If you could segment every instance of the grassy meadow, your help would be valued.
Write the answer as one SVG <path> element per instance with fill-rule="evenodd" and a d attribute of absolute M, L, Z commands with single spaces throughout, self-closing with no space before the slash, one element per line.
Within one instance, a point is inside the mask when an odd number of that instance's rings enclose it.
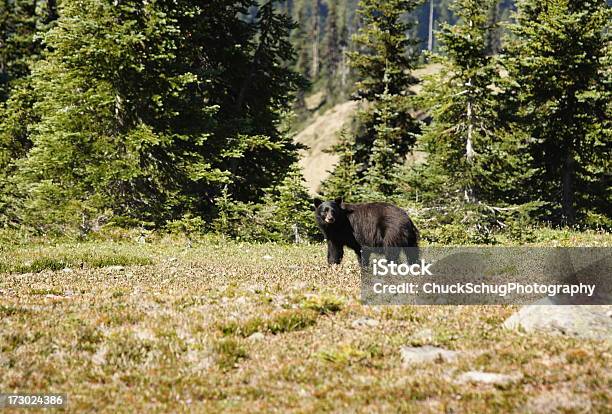
<path fill-rule="evenodd" d="M 0 246 L 0 390 L 68 393 L 67 412 L 331 412 L 465 412 L 478 413 L 519 412 L 608 412 L 612 406 L 612 357 L 609 343 L 504 330 L 501 325 L 517 308 L 512 306 L 410 306 L 370 307 L 359 304 L 359 269 L 351 252 L 340 267 L 326 266 L 324 245 L 245 244 L 213 237 L 189 243 L 184 237 L 153 236 L 144 244 L 131 238 L 82 242 L 37 240 L 3 242 Z M 423 343 L 461 352 L 456 360 L 403 367 L 399 348 Z M 540 234 L 539 245 L 612 245 L 612 235 L 546 230 Z M 458 375 L 471 369 L 520 376 L 519 380 L 504 386 L 458 382 Z M 354 323 L 367 317 L 368 324 Z"/>

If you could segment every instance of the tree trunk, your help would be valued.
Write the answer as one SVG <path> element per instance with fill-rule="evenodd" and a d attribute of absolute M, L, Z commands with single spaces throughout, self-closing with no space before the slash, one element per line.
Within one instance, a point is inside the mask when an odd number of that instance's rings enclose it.
<path fill-rule="evenodd" d="M 468 99 L 466 112 L 467 124 L 466 152 L 466 159 L 470 167 L 473 163 L 473 160 L 475 156 L 475 152 L 473 148 L 473 105 L 468 92 Z M 473 189 L 470 182 L 466 187 L 464 194 L 465 198 L 467 202 L 474 202 L 474 194 Z M 471 88 L 472 83 L 470 78 L 467 84 L 468 88 Z"/>
<path fill-rule="evenodd" d="M 472 138 L 473 134 L 472 109 L 472 102 L 468 100 L 467 107 L 467 122 L 468 124 L 467 128 L 466 151 L 466 157 L 467 161 L 471 164 L 473 160 L 475 153 L 473 147 L 473 142 Z"/>
<path fill-rule="evenodd" d="M 570 226 L 574 225 L 576 221 L 574 203 L 574 186 L 575 164 L 571 151 L 569 151 L 565 158 L 562 181 L 563 192 L 562 197 L 562 207 L 565 225 L 566 224 Z"/>
<path fill-rule="evenodd" d="M 57 1 L 55 0 L 48 0 L 47 5 L 47 12 L 46 23 L 53 21 L 58 19 L 57 6 Z"/>
<path fill-rule="evenodd" d="M 347 83 L 348 69 L 347 54 L 346 56 L 347 50 L 346 46 L 342 46 L 341 49 L 340 73 L 341 75 L 341 84 L 343 91 Z"/>
<path fill-rule="evenodd" d="M 311 79 L 314 81 L 318 75 L 319 67 L 319 40 L 320 34 L 319 21 L 320 17 L 319 10 L 319 0 L 313 0 L 313 13 L 312 40 L 312 58 L 311 75 Z"/>
<path fill-rule="evenodd" d="M 434 14 L 434 0 L 430 0 L 429 11 L 429 20 L 428 41 L 428 50 L 431 52 L 433 49 L 433 24 L 434 18 L 433 20 Z"/>

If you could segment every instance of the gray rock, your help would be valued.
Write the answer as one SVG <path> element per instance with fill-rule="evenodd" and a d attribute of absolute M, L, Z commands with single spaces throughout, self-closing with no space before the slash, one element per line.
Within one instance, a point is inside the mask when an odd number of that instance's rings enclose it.
<path fill-rule="evenodd" d="M 362 318 L 354 320 L 351 324 L 352 328 L 356 329 L 363 328 L 368 328 L 375 327 L 379 325 L 378 321 L 374 319 L 365 317 L 366 318 Z"/>
<path fill-rule="evenodd" d="M 520 373 L 512 374 L 513 375 L 494 373 L 485 372 L 479 371 L 470 371 L 462 374 L 457 378 L 457 382 L 462 384 L 471 382 L 488 384 L 497 385 L 507 385 L 519 381 L 524 376 Z"/>
<path fill-rule="evenodd" d="M 248 337 L 249 340 L 256 341 L 264 340 L 265 336 L 263 333 L 259 332 L 255 332 Z"/>
<path fill-rule="evenodd" d="M 522 308 L 504 322 L 503 326 L 508 329 L 522 329 L 528 332 L 540 332 L 565 335 L 583 338 L 612 341 L 612 319 L 608 315 L 612 307 L 608 305 L 529 305 Z"/>
<path fill-rule="evenodd" d="M 111 265 L 113 266 L 109 266 L 105 267 L 106 270 L 111 271 L 121 271 L 125 270 L 125 267 L 120 265 Z"/>
<path fill-rule="evenodd" d="M 419 347 L 411 347 L 405 346 L 400 349 L 403 366 L 405 367 L 418 364 L 432 362 L 449 362 L 455 360 L 460 352 L 448 350 L 441 348 L 428 345 Z"/>
<path fill-rule="evenodd" d="M 434 333 L 432 329 L 427 328 L 422 330 L 418 331 L 411 336 L 411 339 L 416 340 L 427 342 L 432 342 L 434 338 Z"/>
<path fill-rule="evenodd" d="M 106 362 L 106 357 L 108 353 L 108 351 L 107 347 L 103 345 L 102 347 L 98 349 L 96 353 L 92 355 L 92 362 L 96 365 L 104 365 Z"/>

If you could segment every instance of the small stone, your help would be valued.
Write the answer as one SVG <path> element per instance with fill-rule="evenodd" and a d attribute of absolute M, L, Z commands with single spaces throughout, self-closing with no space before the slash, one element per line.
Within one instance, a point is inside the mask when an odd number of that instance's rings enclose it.
<path fill-rule="evenodd" d="M 96 365 L 103 365 L 106 361 L 106 356 L 108 352 L 108 349 L 104 346 L 103 346 L 93 355 L 92 356 L 92 362 Z"/>
<path fill-rule="evenodd" d="M 255 332 L 248 337 L 249 340 L 256 341 L 264 340 L 265 336 L 263 333 L 259 332 Z"/>
<path fill-rule="evenodd" d="M 417 332 L 411 336 L 411 339 L 416 340 L 424 341 L 425 342 L 429 342 L 433 341 L 434 337 L 434 333 L 432 329 L 427 328 Z"/>
<path fill-rule="evenodd" d="M 124 266 L 116 265 L 112 265 L 114 266 L 110 266 L 106 267 L 106 270 L 113 271 L 122 271 L 126 268 Z"/>
<path fill-rule="evenodd" d="M 374 319 L 365 317 L 366 318 L 362 318 L 354 320 L 351 325 L 353 329 L 366 328 L 370 328 L 375 327 L 379 325 L 378 321 Z"/>
<path fill-rule="evenodd" d="M 460 352 L 448 350 L 442 348 L 426 345 L 427 346 L 415 347 L 404 346 L 400 349 L 403 366 L 406 367 L 417 364 L 432 362 L 450 362 L 457 358 Z"/>
<path fill-rule="evenodd" d="M 273 257 L 267 254 L 263 256 L 263 259 L 266 260 L 272 260 L 273 258 Z"/>
<path fill-rule="evenodd" d="M 65 273 L 71 273 L 74 271 L 71 268 L 67 267 L 66 267 L 62 269 L 62 272 Z"/>
<path fill-rule="evenodd" d="M 461 384 L 470 382 L 475 383 L 479 383 L 495 385 L 507 385 L 519 381 L 524 376 L 520 373 L 512 374 L 513 375 L 494 373 L 485 372 L 479 371 L 470 371 L 462 374 L 458 377 L 457 382 Z"/>

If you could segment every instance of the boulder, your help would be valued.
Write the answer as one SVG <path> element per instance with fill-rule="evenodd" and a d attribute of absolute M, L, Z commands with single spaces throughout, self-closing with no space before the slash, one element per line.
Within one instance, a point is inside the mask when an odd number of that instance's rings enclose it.
<path fill-rule="evenodd" d="M 527 332 L 540 332 L 565 335 L 582 338 L 612 341 L 612 318 L 610 314 L 612 306 L 607 305 L 529 305 L 523 307 L 516 313 L 506 320 L 503 326 L 508 329 L 522 329 Z"/>

